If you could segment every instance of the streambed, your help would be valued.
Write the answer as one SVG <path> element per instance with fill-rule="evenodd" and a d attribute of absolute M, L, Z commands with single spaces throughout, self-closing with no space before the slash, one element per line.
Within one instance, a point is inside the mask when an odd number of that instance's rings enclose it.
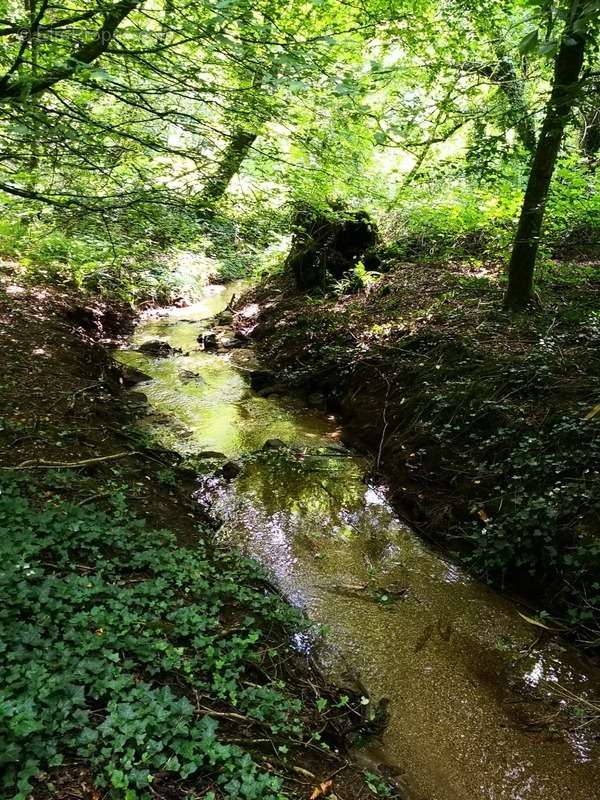
<path fill-rule="evenodd" d="M 364 483 L 367 462 L 338 446 L 341 432 L 335 419 L 304 407 L 300 401 L 281 397 L 260 397 L 250 390 L 245 371 L 253 366 L 253 354 L 244 348 L 217 354 L 201 350 L 196 337 L 241 287 L 208 287 L 200 303 L 143 320 L 119 359 L 152 377 L 140 386 L 153 410 L 143 422 L 165 445 L 190 457 L 210 450 L 241 463 L 242 471 L 232 482 L 210 476 L 200 483 L 199 496 L 224 523 L 218 535 L 258 559 L 268 568 L 288 598 L 329 629 L 326 648 L 320 649 L 319 658 L 332 677 L 354 669 L 375 699 L 389 697 L 389 723 L 382 737 L 356 756 L 368 766 L 381 762 L 397 771 L 404 796 L 417 800 L 593 800 L 600 797 L 600 744 L 586 720 L 559 725 L 563 691 L 590 698 L 600 696 L 600 672 L 522 618 L 513 603 L 488 589 L 422 542 L 395 515 L 386 500 L 385 489 Z M 183 352 L 161 360 L 135 351 L 142 343 L 161 338 Z M 261 451 L 264 441 L 277 437 L 293 449 Z"/>

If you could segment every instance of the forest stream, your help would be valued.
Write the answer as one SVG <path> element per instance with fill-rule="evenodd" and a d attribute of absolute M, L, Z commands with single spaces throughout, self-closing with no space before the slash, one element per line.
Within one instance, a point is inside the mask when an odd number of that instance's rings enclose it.
<path fill-rule="evenodd" d="M 234 480 L 212 475 L 201 480 L 198 498 L 223 524 L 218 533 L 219 540 L 241 548 L 265 566 L 289 600 L 327 628 L 326 644 L 316 649 L 323 670 L 334 679 L 354 671 L 371 694 L 373 707 L 381 697 L 389 698 L 389 721 L 384 733 L 356 756 L 367 767 L 381 763 L 398 771 L 402 796 L 415 800 L 591 800 L 600 797 L 600 745 L 585 720 L 564 724 L 560 706 L 569 693 L 584 698 L 598 696 L 600 673 L 569 648 L 523 618 L 516 605 L 468 575 L 452 561 L 433 550 L 401 522 L 387 502 L 385 488 L 366 484 L 367 462 L 340 445 L 341 430 L 335 419 L 287 397 L 261 397 L 250 389 L 244 372 L 254 366 L 251 350 L 240 347 L 217 353 L 202 351 L 196 337 L 241 289 L 238 285 L 208 287 L 200 303 L 142 319 L 127 349 L 118 352 L 118 358 L 152 377 L 140 385 L 152 409 L 142 422 L 163 444 L 189 457 L 213 453 L 216 461 L 235 461 L 242 469 Z M 182 352 L 156 359 L 136 350 L 142 343 L 158 339 Z M 283 440 L 290 448 L 262 449 L 266 440 Z"/>

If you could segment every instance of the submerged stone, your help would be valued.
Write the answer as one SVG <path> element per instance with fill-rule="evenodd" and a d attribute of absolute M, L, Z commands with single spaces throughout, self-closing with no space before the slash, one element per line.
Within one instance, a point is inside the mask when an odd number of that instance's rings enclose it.
<path fill-rule="evenodd" d="M 180 380 L 184 383 L 193 383 L 204 384 L 205 382 L 201 375 L 190 370 L 183 369 L 179 371 L 178 375 Z"/>

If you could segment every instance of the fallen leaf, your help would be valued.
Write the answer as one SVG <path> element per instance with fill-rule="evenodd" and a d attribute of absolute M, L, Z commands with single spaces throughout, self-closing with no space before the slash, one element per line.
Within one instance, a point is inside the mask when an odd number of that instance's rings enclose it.
<path fill-rule="evenodd" d="M 310 796 L 310 800 L 318 800 L 318 798 L 324 797 L 330 794 L 333 788 L 333 780 L 329 779 L 314 788 Z"/>
<path fill-rule="evenodd" d="M 540 621 L 525 615 L 520 612 L 517 612 L 521 618 L 530 624 L 544 629 L 549 631 L 558 630 L 558 628 L 553 628 L 548 626 Z"/>
<path fill-rule="evenodd" d="M 600 404 L 598 404 L 591 408 L 591 409 L 588 413 L 588 414 L 583 418 L 587 420 L 592 418 L 597 415 L 600 414 Z"/>

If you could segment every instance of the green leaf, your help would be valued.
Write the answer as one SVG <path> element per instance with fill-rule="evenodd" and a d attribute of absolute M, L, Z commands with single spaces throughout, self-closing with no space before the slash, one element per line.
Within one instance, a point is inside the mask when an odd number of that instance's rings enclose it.
<path fill-rule="evenodd" d="M 558 40 L 552 39 L 553 40 L 548 40 L 540 44 L 538 50 L 543 55 L 555 55 L 558 50 Z"/>
<path fill-rule="evenodd" d="M 539 37 L 539 29 L 536 28 L 525 35 L 518 45 L 518 49 L 522 54 L 526 54 L 533 51 L 538 47 Z"/>
<path fill-rule="evenodd" d="M 111 783 L 113 787 L 118 789 L 120 788 L 125 789 L 128 785 L 128 781 L 126 776 L 122 770 L 117 769 L 111 771 Z"/>

